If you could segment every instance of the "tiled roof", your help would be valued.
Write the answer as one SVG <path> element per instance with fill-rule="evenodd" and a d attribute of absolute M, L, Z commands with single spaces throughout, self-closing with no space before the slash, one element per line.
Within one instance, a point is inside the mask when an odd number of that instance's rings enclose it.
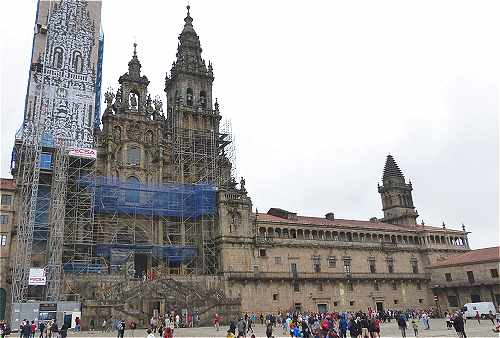
<path fill-rule="evenodd" d="M 414 229 L 406 226 L 400 226 L 387 223 L 358 220 L 340 219 L 329 220 L 325 218 L 319 217 L 299 216 L 295 219 L 286 219 L 268 214 L 260 213 L 257 216 L 257 221 L 266 222 L 275 222 L 287 224 L 307 225 L 318 226 L 324 226 L 333 227 L 337 226 L 359 228 L 365 228 L 394 231 L 415 232 L 421 232 L 422 230 L 433 231 L 445 231 L 441 228 L 437 227 L 417 225 Z M 448 232 L 457 232 L 462 233 L 462 231 L 457 230 L 447 229 Z"/>
<path fill-rule="evenodd" d="M 15 190 L 16 188 L 15 182 L 13 179 L 1 178 L 0 179 L 0 190 Z"/>
<path fill-rule="evenodd" d="M 463 265 L 477 263 L 485 262 L 500 261 L 500 247 L 499 246 L 493 247 L 472 250 L 460 255 L 450 257 L 443 261 L 433 264 L 430 268 L 444 267 L 447 266 Z"/>

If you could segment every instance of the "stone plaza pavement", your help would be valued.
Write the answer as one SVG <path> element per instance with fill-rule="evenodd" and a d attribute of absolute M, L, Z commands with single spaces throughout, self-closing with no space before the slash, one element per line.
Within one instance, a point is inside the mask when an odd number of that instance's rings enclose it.
<path fill-rule="evenodd" d="M 186 328 L 175 329 L 174 337 L 226 337 L 227 326 L 222 326 L 218 332 L 212 327 Z M 466 333 L 468 338 L 485 337 L 500 337 L 500 334 L 492 331 L 493 326 L 491 322 L 483 320 L 478 325 L 477 321 L 468 320 L 466 326 Z M 419 337 L 457 337 L 455 330 L 447 330 L 444 320 L 440 319 L 431 319 L 431 330 L 419 330 Z M 382 324 L 381 331 L 381 337 L 401 337 L 401 334 L 395 322 L 391 320 L 391 323 Z M 71 333 L 67 336 L 72 337 L 90 337 L 94 338 L 105 337 L 117 337 L 116 332 L 109 332 L 103 333 L 95 331 L 93 332 L 85 331 L 77 334 Z M 130 330 L 125 331 L 125 337 L 134 337 L 138 338 L 147 336 L 145 328 L 132 331 Z M 259 324 L 255 328 L 255 333 L 256 337 L 265 337 L 265 327 Z M 290 337 L 284 335 L 281 328 L 275 328 L 274 337 Z M 415 337 L 411 327 L 407 332 L 407 338 Z M 154 337 L 160 337 L 156 333 Z M 251 333 L 246 336 L 250 337 Z"/>

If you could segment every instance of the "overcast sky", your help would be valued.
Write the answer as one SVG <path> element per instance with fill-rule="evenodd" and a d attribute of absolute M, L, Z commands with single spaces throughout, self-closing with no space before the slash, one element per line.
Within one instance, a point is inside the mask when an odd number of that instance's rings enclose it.
<path fill-rule="evenodd" d="M 440 226 L 443 221 L 451 228 L 459 229 L 463 222 L 471 233 L 471 243 L 474 248 L 498 245 L 498 108 L 500 49 L 500 1 L 204 1 L 190 1 L 194 26 L 201 40 L 204 60 L 214 62 L 214 96 L 219 98 L 222 115 L 231 119 L 236 140 L 238 173 L 245 177 L 249 194 L 260 213 L 279 206 L 302 215 L 321 216 L 332 210 L 338 218 L 365 219 L 382 216 L 381 203 L 377 190 L 387 153 L 393 155 L 406 177 L 412 181 L 414 203 L 425 224 Z M 163 96 L 164 78 L 175 57 L 178 36 L 184 23 L 186 1 L 144 1 L 104 0 L 102 8 L 102 23 L 105 36 L 103 87 L 117 88 L 118 77 L 126 72 L 134 41 L 138 42 L 138 56 L 150 81 L 149 92 Z M 6 1 L 0 15 L 1 37 L 1 176 L 9 177 L 10 152 L 15 132 L 22 122 L 36 5 L 36 0 Z"/>

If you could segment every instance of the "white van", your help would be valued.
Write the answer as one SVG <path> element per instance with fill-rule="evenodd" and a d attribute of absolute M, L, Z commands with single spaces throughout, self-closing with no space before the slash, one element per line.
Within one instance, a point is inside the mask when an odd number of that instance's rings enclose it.
<path fill-rule="evenodd" d="M 490 310 L 495 317 L 497 312 L 494 305 L 492 302 L 477 302 L 475 303 L 468 303 L 463 306 L 462 311 L 464 312 L 464 316 L 467 318 L 475 318 L 477 311 L 481 317 L 481 318 L 485 318 L 490 314 Z"/>

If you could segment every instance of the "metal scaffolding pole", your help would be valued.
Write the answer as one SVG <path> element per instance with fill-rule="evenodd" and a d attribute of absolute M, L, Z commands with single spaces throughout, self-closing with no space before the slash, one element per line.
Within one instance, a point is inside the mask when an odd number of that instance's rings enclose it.
<path fill-rule="evenodd" d="M 62 260 L 64 240 L 64 227 L 66 199 L 67 176 L 68 166 L 68 156 L 66 148 L 64 144 L 60 144 L 55 152 L 55 156 L 53 164 L 52 197 L 52 201 L 50 209 L 49 235 L 47 249 L 47 258 L 46 277 L 47 281 L 46 298 L 50 301 L 57 301 L 60 299 L 62 272 Z"/>

